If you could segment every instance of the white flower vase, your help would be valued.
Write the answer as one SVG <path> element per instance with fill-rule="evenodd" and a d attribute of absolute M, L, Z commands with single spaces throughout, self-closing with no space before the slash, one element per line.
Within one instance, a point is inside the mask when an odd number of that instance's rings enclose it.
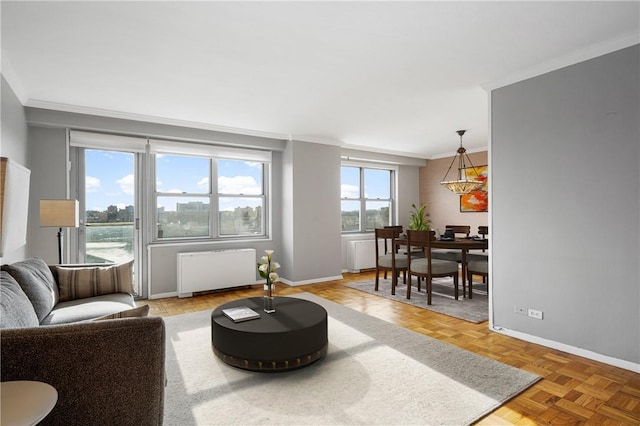
<path fill-rule="evenodd" d="M 273 292 L 275 285 L 272 283 L 267 282 L 264 287 L 265 293 L 263 298 L 264 306 L 264 311 L 267 313 L 275 313 L 274 299 Z"/>

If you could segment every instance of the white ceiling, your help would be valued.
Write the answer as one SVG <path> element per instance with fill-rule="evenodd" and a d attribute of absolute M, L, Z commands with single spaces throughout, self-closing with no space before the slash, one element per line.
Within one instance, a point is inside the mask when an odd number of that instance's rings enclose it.
<path fill-rule="evenodd" d="M 488 135 L 488 98 L 485 88 L 498 86 L 640 42 L 640 2 L 482 2 L 56 2 L 2 2 L 2 72 L 24 105 L 109 115 L 273 137 L 336 144 L 341 146 L 427 158 L 453 153 L 458 144 L 457 129 L 468 129 L 463 144 L 471 151 L 486 147 Z"/>

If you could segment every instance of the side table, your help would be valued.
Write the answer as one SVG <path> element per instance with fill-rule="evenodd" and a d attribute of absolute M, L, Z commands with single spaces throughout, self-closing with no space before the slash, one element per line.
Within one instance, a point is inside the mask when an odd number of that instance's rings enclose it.
<path fill-rule="evenodd" d="M 47 383 L 33 381 L 9 381 L 0 383 L 1 414 L 0 425 L 35 425 L 46 417 L 54 407 L 57 401 L 58 395 L 57 390 Z"/>

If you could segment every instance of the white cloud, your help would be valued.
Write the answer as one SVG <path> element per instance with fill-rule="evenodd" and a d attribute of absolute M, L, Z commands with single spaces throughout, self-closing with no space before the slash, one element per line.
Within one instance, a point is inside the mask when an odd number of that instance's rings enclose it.
<path fill-rule="evenodd" d="M 358 198 L 360 197 L 359 193 L 360 189 L 359 186 L 355 185 L 343 184 L 341 186 L 341 191 L 342 197 L 353 198 Z"/>
<path fill-rule="evenodd" d="M 90 176 L 86 176 L 85 179 L 85 191 L 88 193 L 92 193 L 99 192 L 101 188 L 101 182 L 99 178 L 94 177 Z"/>
<path fill-rule="evenodd" d="M 207 176 L 208 177 L 204 177 L 197 182 L 197 187 L 200 189 L 208 192 L 209 188 L 209 177 Z"/>
<path fill-rule="evenodd" d="M 135 183 L 134 175 L 133 174 L 129 174 L 118 180 L 117 181 L 118 185 L 119 185 L 122 192 L 128 195 L 134 195 Z"/>
<path fill-rule="evenodd" d="M 262 193 L 262 189 L 255 179 L 250 176 L 243 176 L 227 177 L 223 176 L 219 178 L 219 186 L 218 190 L 220 193 L 231 194 L 241 194 L 254 195 Z"/>

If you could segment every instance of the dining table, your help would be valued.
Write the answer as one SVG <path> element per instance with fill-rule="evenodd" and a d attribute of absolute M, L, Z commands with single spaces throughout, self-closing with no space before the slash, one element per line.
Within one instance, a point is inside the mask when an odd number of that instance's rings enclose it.
<path fill-rule="evenodd" d="M 467 268 L 467 255 L 470 250 L 488 250 L 488 239 L 484 239 L 475 237 L 463 237 L 465 238 L 443 239 L 440 238 L 432 240 L 430 244 L 432 248 L 437 248 L 455 250 L 461 250 L 462 281 L 463 290 L 466 288 Z M 406 246 L 408 242 L 406 234 L 404 234 L 395 239 L 396 246 Z M 417 244 L 412 241 L 411 246 L 420 246 Z"/>

